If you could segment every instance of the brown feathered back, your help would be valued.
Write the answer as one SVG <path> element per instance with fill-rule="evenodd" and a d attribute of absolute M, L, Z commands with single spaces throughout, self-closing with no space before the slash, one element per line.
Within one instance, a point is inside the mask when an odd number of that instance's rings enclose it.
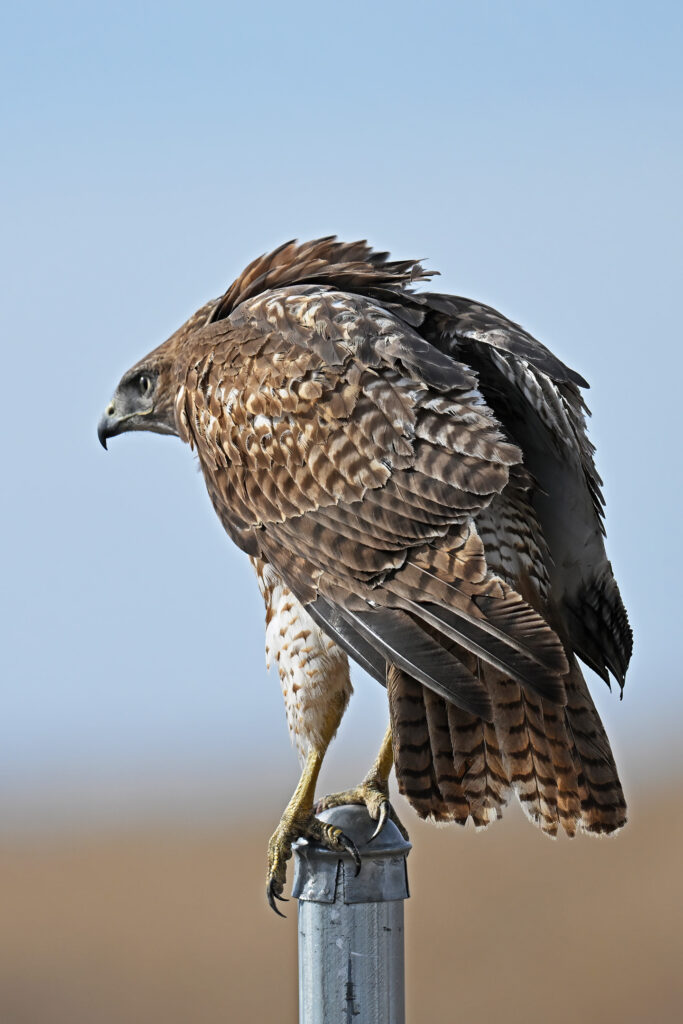
<path fill-rule="evenodd" d="M 412 282 L 428 279 L 435 273 L 425 270 L 417 260 L 389 261 L 387 252 L 376 252 L 364 241 L 350 243 L 338 242 L 334 235 L 301 244 L 293 240 L 252 261 L 216 304 L 210 318 L 210 322 L 228 317 L 239 304 L 268 290 L 298 284 L 314 283 L 333 287 L 338 290 L 373 297 L 390 309 L 397 302 L 404 308 L 405 287 Z M 420 323 L 423 315 L 417 312 L 413 318 Z"/>

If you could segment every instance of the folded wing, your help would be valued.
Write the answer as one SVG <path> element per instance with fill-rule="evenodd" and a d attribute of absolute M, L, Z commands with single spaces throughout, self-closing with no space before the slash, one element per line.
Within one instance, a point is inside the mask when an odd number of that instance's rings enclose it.
<path fill-rule="evenodd" d="M 567 700 L 563 680 L 568 668 L 562 644 L 551 626 L 510 584 L 491 571 L 474 520 L 507 486 L 511 468 L 521 463 L 520 449 L 509 441 L 483 397 L 471 369 L 424 339 L 408 324 L 372 299 L 313 284 L 275 289 L 244 301 L 226 318 L 205 326 L 193 345 L 194 361 L 179 368 L 178 416 L 186 435 L 196 446 L 215 506 L 237 543 L 274 564 L 292 590 L 348 651 L 376 670 L 378 657 L 410 674 L 430 690 L 468 712 L 490 721 L 494 712 L 486 683 L 463 660 L 462 651 L 508 674 L 521 685 L 561 705 Z"/>

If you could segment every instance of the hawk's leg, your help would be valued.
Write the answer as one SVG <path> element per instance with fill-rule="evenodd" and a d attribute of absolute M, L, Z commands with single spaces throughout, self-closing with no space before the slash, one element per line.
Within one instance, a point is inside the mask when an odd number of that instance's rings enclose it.
<path fill-rule="evenodd" d="M 356 846 L 339 828 L 321 821 L 314 814 L 314 797 L 315 787 L 326 749 L 326 745 L 322 750 L 311 749 L 309 753 L 297 787 L 281 818 L 280 823 L 269 841 L 268 852 L 268 871 L 266 889 L 268 901 L 276 913 L 280 913 L 275 904 L 276 899 L 283 900 L 282 893 L 286 876 L 286 863 L 291 857 L 292 843 L 299 838 L 315 840 L 332 850 L 349 852 L 356 865 L 356 872 L 360 871 L 361 862 Z"/>
<path fill-rule="evenodd" d="M 315 786 L 326 751 L 341 721 L 352 690 L 346 654 L 325 634 L 286 585 L 275 568 L 259 559 L 252 559 L 258 575 L 260 588 L 266 603 L 266 642 L 267 662 L 273 656 L 277 661 L 290 732 L 305 765 L 297 787 L 269 844 L 268 855 L 267 898 L 275 910 L 275 899 L 281 899 L 286 876 L 286 863 L 291 857 L 292 843 L 299 838 L 314 839 L 334 851 L 348 851 L 360 869 L 360 859 L 354 844 L 336 827 L 318 820 L 314 815 Z"/>
<path fill-rule="evenodd" d="M 346 804 L 358 804 L 365 805 L 371 818 L 378 823 L 372 838 L 378 835 L 389 818 L 396 824 L 404 838 L 408 839 L 407 832 L 390 804 L 388 782 L 393 763 L 393 749 L 390 725 L 387 730 L 377 757 L 369 771 L 360 784 L 352 789 L 329 795 L 319 801 L 316 808 L 317 812 L 330 808 Z"/>

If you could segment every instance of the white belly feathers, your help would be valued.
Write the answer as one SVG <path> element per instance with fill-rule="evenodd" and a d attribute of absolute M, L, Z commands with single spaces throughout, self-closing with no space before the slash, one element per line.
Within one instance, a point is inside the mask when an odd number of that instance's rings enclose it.
<path fill-rule="evenodd" d="M 266 661 L 269 668 L 274 660 L 277 664 L 291 738 L 297 749 L 302 762 L 311 748 L 322 749 L 330 740 L 335 730 L 332 724 L 338 722 L 352 692 L 347 655 L 327 637 L 288 588 L 272 565 L 255 558 L 251 558 L 266 607 Z"/>

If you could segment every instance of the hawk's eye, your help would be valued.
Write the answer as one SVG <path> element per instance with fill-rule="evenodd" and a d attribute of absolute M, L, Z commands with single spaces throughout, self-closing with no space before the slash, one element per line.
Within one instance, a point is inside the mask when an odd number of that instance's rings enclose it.
<path fill-rule="evenodd" d="M 141 396 L 147 395 L 151 389 L 152 384 L 151 378 L 146 374 L 142 374 L 138 377 L 137 382 L 138 388 Z"/>

